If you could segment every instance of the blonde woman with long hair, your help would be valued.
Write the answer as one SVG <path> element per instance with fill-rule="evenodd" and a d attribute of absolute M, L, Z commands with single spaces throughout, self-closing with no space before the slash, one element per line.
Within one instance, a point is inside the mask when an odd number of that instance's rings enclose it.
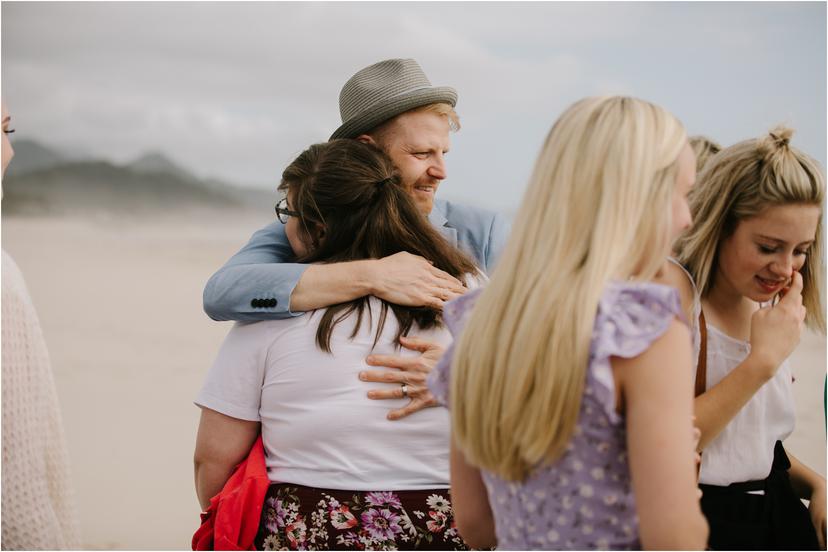
<path fill-rule="evenodd" d="M 822 214 L 825 187 L 823 174 L 814 160 L 790 145 L 792 130 L 780 127 L 760 138 L 744 141 L 723 150 L 709 162 L 689 198 L 695 224 L 677 243 L 678 264 L 671 264 L 664 277 L 680 290 L 687 317 L 694 322 L 694 358 L 698 358 L 696 413 L 703 452 L 700 473 L 703 510 L 710 524 L 713 549 L 825 549 L 826 481 L 784 450 L 782 442 L 794 430 L 795 418 L 791 368 L 787 360 L 797 345 L 804 324 L 825 332 L 820 272 L 824 270 Z M 810 514 L 799 498 L 810 499 Z"/>
<path fill-rule="evenodd" d="M 695 159 L 680 121 L 658 106 L 630 97 L 584 98 L 566 110 L 552 128 L 537 161 L 509 243 L 488 287 L 449 303 L 443 316 L 458 338 L 429 379 L 434 394 L 451 409 L 452 420 L 452 491 L 458 528 L 468 544 L 513 549 L 573 549 L 705 548 L 707 529 L 696 494 L 692 422 L 691 343 L 676 290 L 650 281 L 664 266 L 673 238 L 691 223 L 686 196 L 695 179 Z"/>

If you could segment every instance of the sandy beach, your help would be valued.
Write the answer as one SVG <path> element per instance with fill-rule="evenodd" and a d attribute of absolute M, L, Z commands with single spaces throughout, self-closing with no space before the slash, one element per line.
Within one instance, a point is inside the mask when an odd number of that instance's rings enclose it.
<path fill-rule="evenodd" d="M 199 411 L 192 402 L 230 324 L 211 321 L 202 311 L 202 288 L 208 277 L 260 227 L 269 219 L 269 212 L 248 216 L 207 211 L 153 219 L 3 218 L 2 245 L 19 264 L 39 313 L 52 360 L 64 418 L 84 546 L 91 549 L 189 549 L 191 536 L 198 524 L 199 509 L 193 486 L 192 456 Z M 826 340 L 822 337 L 807 333 L 793 359 L 798 425 L 786 446 L 803 461 L 824 475 L 826 460 L 823 389 L 826 367 Z"/>

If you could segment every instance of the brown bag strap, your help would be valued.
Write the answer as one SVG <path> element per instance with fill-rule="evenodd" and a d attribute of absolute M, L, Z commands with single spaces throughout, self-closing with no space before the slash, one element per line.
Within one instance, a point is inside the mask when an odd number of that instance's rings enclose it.
<path fill-rule="evenodd" d="M 700 308 L 699 321 L 700 343 L 695 382 L 695 396 L 697 397 L 706 391 L 706 374 L 707 352 L 707 332 L 705 319 L 703 311 Z"/>

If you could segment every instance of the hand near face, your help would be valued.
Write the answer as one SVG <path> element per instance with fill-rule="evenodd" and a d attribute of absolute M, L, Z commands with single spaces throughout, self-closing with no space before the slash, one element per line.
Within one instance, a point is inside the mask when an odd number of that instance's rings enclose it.
<path fill-rule="evenodd" d="M 405 357 L 394 355 L 371 355 L 365 360 L 370 366 L 382 366 L 387 369 L 364 371 L 359 374 L 362 381 L 400 384 L 397 388 L 372 390 L 368 392 L 368 398 L 376 400 L 397 399 L 404 398 L 402 384 L 406 385 L 407 395 L 410 399 L 409 403 L 402 408 L 391 411 L 386 417 L 390 420 L 397 420 L 428 407 L 437 405 L 436 400 L 426 385 L 426 378 L 446 349 L 441 346 L 427 341 L 415 338 L 401 337 L 400 342 L 403 347 L 422 353 L 416 357 Z"/>
<path fill-rule="evenodd" d="M 794 272 L 790 286 L 776 305 L 764 307 L 754 313 L 751 320 L 751 355 L 758 359 L 766 371 L 765 376 L 769 378 L 773 376 L 780 365 L 794 350 L 799 342 L 804 323 L 806 310 L 802 303 L 802 294 L 803 282 L 801 274 Z"/>
<path fill-rule="evenodd" d="M 464 294 L 469 290 L 457 279 L 436 267 L 422 257 L 405 252 L 401 252 L 375 261 L 372 287 L 373 295 L 392 303 L 405 306 L 424 306 L 441 309 L 445 302 Z"/>

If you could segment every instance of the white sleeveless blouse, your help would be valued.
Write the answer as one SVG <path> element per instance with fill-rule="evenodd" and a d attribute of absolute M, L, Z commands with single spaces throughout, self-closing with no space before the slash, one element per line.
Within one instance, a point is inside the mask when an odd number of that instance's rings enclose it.
<path fill-rule="evenodd" d="M 764 479 L 769 475 L 773 461 L 774 447 L 777 440 L 785 440 L 793 431 L 795 424 L 795 411 L 792 390 L 792 371 L 787 358 L 776 372 L 775 376 L 763 385 L 722 431 L 703 451 L 699 482 L 705 484 L 726 486 L 732 483 Z M 749 355 L 750 343 L 732 338 L 707 322 L 707 357 L 706 390 L 718 383 Z M 698 325 L 701 308 L 700 298 L 692 279 L 685 271 L 694 288 L 693 318 L 692 323 L 694 364 L 699 357 L 700 337 Z"/>

